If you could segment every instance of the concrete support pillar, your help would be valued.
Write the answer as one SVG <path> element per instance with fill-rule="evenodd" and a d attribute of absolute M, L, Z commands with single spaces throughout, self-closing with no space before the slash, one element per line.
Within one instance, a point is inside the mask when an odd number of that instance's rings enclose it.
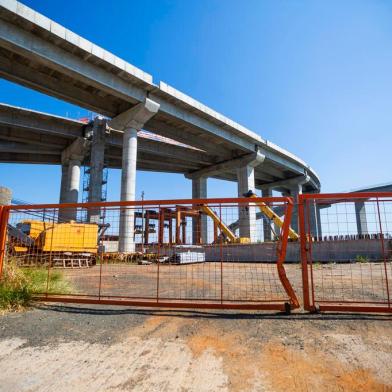
<path fill-rule="evenodd" d="M 309 215 L 310 225 L 310 233 L 312 237 L 322 237 L 321 227 L 321 223 L 320 208 L 313 200 L 309 205 L 309 211 L 310 217 Z"/>
<path fill-rule="evenodd" d="M 61 204 L 66 202 L 67 196 L 68 173 L 68 163 L 62 163 L 61 168 L 61 179 L 60 192 L 59 203 Z"/>
<path fill-rule="evenodd" d="M 143 128 L 144 124 L 158 112 L 160 105 L 147 97 L 144 102 L 140 103 L 133 107 L 118 115 L 108 122 L 108 127 L 124 132 L 123 139 L 122 169 L 121 184 L 121 201 L 135 201 L 136 181 L 137 142 L 137 131 Z M 119 251 L 126 253 L 135 252 L 134 231 L 134 208 L 121 208 L 120 213 L 119 236 Z"/>
<path fill-rule="evenodd" d="M 67 196 L 68 174 L 68 163 L 62 163 L 61 168 L 61 181 L 60 190 L 59 203 L 62 204 L 67 202 Z M 67 220 L 67 211 L 64 209 L 59 209 L 58 214 L 58 222 L 62 222 Z"/>
<path fill-rule="evenodd" d="M 80 185 L 81 159 L 70 159 L 68 165 L 68 169 L 66 193 L 66 203 L 77 203 L 78 201 Z M 77 220 L 77 208 L 69 208 L 65 210 L 65 221 L 73 220 Z"/>
<path fill-rule="evenodd" d="M 79 137 L 62 152 L 62 174 L 60 196 L 60 203 L 77 203 L 78 201 L 80 184 L 80 170 L 81 164 L 90 146 L 90 142 L 85 139 L 86 138 Z M 68 208 L 59 210 L 59 221 L 63 221 L 76 220 L 77 216 L 77 208 Z"/>
<path fill-rule="evenodd" d="M 368 230 L 367 221 L 366 211 L 365 202 L 361 201 L 362 202 L 356 202 L 355 205 L 356 222 L 358 235 L 364 235 L 368 234 Z"/>
<path fill-rule="evenodd" d="M 200 242 L 204 243 L 204 244 L 208 242 L 208 225 L 207 216 L 203 213 L 200 218 L 201 220 L 199 224 L 197 216 L 192 218 L 192 241 L 194 245 Z M 201 178 L 192 179 L 192 199 L 202 199 L 207 198 L 207 177 L 199 177 Z"/>
<path fill-rule="evenodd" d="M 266 216 L 262 215 L 263 223 L 264 242 L 265 241 L 271 241 L 273 237 L 272 226 L 274 223 L 269 220 Z M 262 189 L 262 197 L 272 197 L 272 189 L 270 188 L 265 188 L 267 189 Z"/>
<path fill-rule="evenodd" d="M 296 185 L 291 185 L 290 188 L 289 192 L 291 197 L 292 197 L 294 202 L 294 206 L 292 215 L 291 224 L 292 229 L 299 234 L 298 208 L 298 196 L 303 193 L 302 192 L 302 184 L 294 184 Z"/>
<path fill-rule="evenodd" d="M 137 150 L 137 130 L 133 128 L 124 129 L 123 142 L 122 167 L 121 186 L 121 201 L 135 201 L 136 183 L 136 172 Z M 134 208 L 122 208 L 120 211 L 119 236 L 119 252 L 135 252 L 134 233 Z"/>
<path fill-rule="evenodd" d="M 255 242 L 257 238 L 256 225 L 256 208 L 251 203 L 239 206 L 239 237 L 249 238 L 251 242 Z M 241 197 L 250 190 L 255 193 L 255 188 L 254 165 L 247 165 L 237 169 L 238 191 L 238 197 Z"/>
<path fill-rule="evenodd" d="M 90 169 L 88 195 L 88 202 L 101 202 L 102 198 L 103 174 L 104 167 L 106 128 L 106 120 L 102 118 L 98 117 L 94 120 L 90 157 Z M 101 217 L 101 212 L 99 208 L 88 209 L 88 221 L 98 223 Z"/>
<path fill-rule="evenodd" d="M 82 160 L 73 158 L 69 160 L 68 169 L 68 176 L 67 203 L 76 203 L 78 202 L 80 183 L 81 161 Z"/>

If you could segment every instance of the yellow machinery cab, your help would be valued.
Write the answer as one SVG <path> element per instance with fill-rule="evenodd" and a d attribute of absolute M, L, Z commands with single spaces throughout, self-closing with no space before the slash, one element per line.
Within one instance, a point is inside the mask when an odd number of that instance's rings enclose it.
<path fill-rule="evenodd" d="M 86 223 L 79 223 L 72 221 L 68 223 L 53 223 L 34 220 L 25 220 L 17 224 L 17 228 L 34 240 L 34 246 L 44 252 L 72 252 L 97 253 L 98 247 L 97 243 L 98 235 L 98 225 Z"/>

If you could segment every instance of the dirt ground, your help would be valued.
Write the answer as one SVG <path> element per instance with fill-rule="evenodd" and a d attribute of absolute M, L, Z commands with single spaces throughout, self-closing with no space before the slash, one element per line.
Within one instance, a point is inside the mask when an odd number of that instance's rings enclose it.
<path fill-rule="evenodd" d="M 157 265 L 113 264 L 98 265 L 87 269 L 72 269 L 64 270 L 64 274 L 71 284 L 73 294 L 130 297 L 138 298 L 142 297 L 155 299 L 159 290 L 160 298 L 170 299 L 209 300 L 221 300 L 221 294 L 224 301 L 257 301 L 288 300 L 288 296 L 280 282 L 276 265 L 272 263 L 257 263 L 229 262 L 223 263 L 209 262 L 184 265 L 161 265 L 159 269 Z M 315 264 L 309 274 L 313 279 L 316 301 L 378 301 L 384 303 L 388 301 L 388 287 L 385 276 L 389 276 L 388 283 L 392 287 L 392 265 L 387 265 L 390 271 L 386 275 L 384 263 L 339 263 Z M 300 263 L 284 265 L 288 279 L 297 294 L 298 301 L 302 301 L 302 276 Z"/>
<path fill-rule="evenodd" d="M 351 315 L 347 314 L 311 315 L 298 312 L 290 315 L 269 313 L 156 310 L 74 305 L 51 305 L 39 303 L 32 310 L 0 316 L 0 391 L 147 391 L 294 391 L 356 391 L 392 391 L 392 317 L 383 315 Z"/>

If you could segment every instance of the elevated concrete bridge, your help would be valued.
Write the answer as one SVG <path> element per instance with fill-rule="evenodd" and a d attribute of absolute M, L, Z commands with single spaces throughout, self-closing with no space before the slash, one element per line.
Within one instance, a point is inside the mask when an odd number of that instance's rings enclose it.
<path fill-rule="evenodd" d="M 55 164 L 61 164 L 62 152 L 77 139 L 88 137 L 93 131 L 94 124 L 57 116 L 0 103 L 0 162 Z M 163 137 L 146 132 L 140 131 L 138 135 L 138 152 L 137 166 L 138 170 L 163 172 L 184 173 L 198 169 L 213 162 L 211 157 L 199 150 Z M 110 128 L 105 127 L 105 162 L 108 167 L 122 169 L 122 141 L 123 133 Z"/>
<path fill-rule="evenodd" d="M 250 190 L 261 189 L 264 196 L 271 195 L 272 188 L 295 197 L 302 192 L 319 192 L 320 182 L 315 172 L 299 158 L 258 135 L 163 82 L 154 83 L 153 77 L 55 22 L 14 0 L 0 0 L 0 76 L 8 80 L 91 110 L 109 118 L 107 126 L 116 130 L 110 138 L 118 141 L 117 148 L 114 141 L 110 141 L 110 161 L 114 167 L 119 164 L 115 150 L 122 147 L 121 158 L 122 177 L 121 200 L 133 200 L 135 196 L 135 174 L 137 167 L 152 170 L 159 166 L 163 171 L 173 171 L 184 173 L 193 183 L 193 198 L 207 197 L 207 177 L 238 181 L 238 195 Z M 179 146 L 171 147 L 177 153 L 164 165 L 157 164 L 155 152 L 142 150 L 153 143 L 137 136 L 141 129 L 166 137 L 194 148 L 189 159 L 180 154 Z M 62 152 L 63 176 L 78 176 L 77 166 L 85 147 L 81 139 L 77 143 Z M 240 235 L 247 236 L 256 213 L 243 208 L 240 212 Z M 92 154 L 98 162 L 103 162 L 102 140 L 107 141 L 95 131 L 96 141 L 92 140 Z M 43 161 L 45 157 L 52 160 L 60 159 L 44 153 L 44 145 L 38 155 L 27 151 L 18 154 L 31 154 L 32 161 Z M 124 216 L 121 225 L 121 231 L 130 229 L 131 217 Z M 71 187 L 72 180 L 66 177 L 63 183 Z M 129 244 L 120 244 L 121 249 L 130 249 Z M 63 187 L 68 196 L 76 193 Z M 138 143 L 142 145 L 137 156 Z"/>

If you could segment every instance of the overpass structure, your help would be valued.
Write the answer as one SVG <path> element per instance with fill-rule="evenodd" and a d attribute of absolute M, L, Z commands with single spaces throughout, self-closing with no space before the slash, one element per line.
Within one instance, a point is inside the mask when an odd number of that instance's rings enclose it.
<path fill-rule="evenodd" d="M 355 211 L 356 219 L 357 231 L 359 235 L 369 235 L 368 224 L 366 209 L 366 199 L 363 200 L 360 200 L 355 203 Z M 385 183 L 381 184 L 372 186 L 364 187 L 353 190 L 353 192 L 357 193 L 370 192 L 392 192 L 392 183 Z"/>
<path fill-rule="evenodd" d="M 237 181 L 239 197 L 249 190 L 261 189 L 263 196 L 270 196 L 273 189 L 295 197 L 302 192 L 319 192 L 320 182 L 315 171 L 299 158 L 163 82 L 154 83 L 153 77 L 55 22 L 14 0 L 0 0 L 0 76 L 8 80 L 91 110 L 104 116 L 95 120 L 90 132 L 85 129 L 81 132 L 82 124 L 57 117 L 55 128 L 64 131 L 62 136 L 51 129 L 47 133 L 53 132 L 38 149 L 29 150 L 30 141 L 23 136 L 21 140 L 3 138 L 2 161 L 19 161 L 63 164 L 61 202 L 77 200 L 77 188 L 81 160 L 88 150 L 91 155 L 92 173 L 95 164 L 95 175 L 91 174 L 92 188 L 99 189 L 101 167 L 105 153 L 109 167 L 122 167 L 121 200 L 134 200 L 136 169 L 168 171 L 182 173 L 192 181 L 192 198 L 203 198 L 207 197 L 207 177 Z M 133 217 L 131 211 L 123 211 L 120 224 L 120 250 L 132 251 L 132 240 L 123 233 L 133 231 Z M 241 236 L 248 236 L 256 215 L 254 209 L 242 208 L 239 212 L 239 228 Z M 18 121 L 32 122 L 39 117 L 38 123 L 54 121 L 47 116 L 36 112 L 19 110 Z M 142 129 L 176 142 L 150 140 L 139 133 Z M 49 143 L 56 145 L 57 154 L 48 154 Z M 19 109 L 2 106 L 1 114 L 5 119 L 7 111 Z M 97 194 L 91 194 L 91 201 L 97 198 Z M 13 152 L 10 143 L 16 148 Z"/>

